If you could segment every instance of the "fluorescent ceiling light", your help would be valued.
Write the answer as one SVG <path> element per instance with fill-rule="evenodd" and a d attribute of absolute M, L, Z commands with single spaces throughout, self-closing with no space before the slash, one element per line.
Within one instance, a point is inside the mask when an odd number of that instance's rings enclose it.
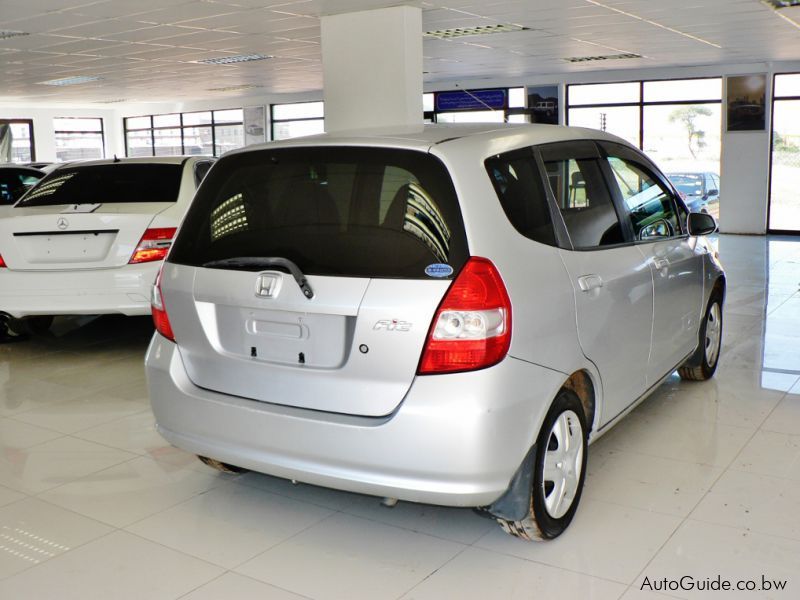
<path fill-rule="evenodd" d="M 627 59 L 643 58 L 642 55 L 631 53 L 622 53 L 624 54 L 608 55 L 585 56 L 577 57 L 570 57 L 563 59 L 566 61 L 572 63 L 578 63 L 596 61 Z"/>
<path fill-rule="evenodd" d="M 109 99 L 111 100 L 107 100 L 95 101 L 95 103 L 106 104 L 120 103 L 128 101 L 128 99 Z"/>
<path fill-rule="evenodd" d="M 529 28 L 517 25 L 495 24 L 497 25 L 489 25 L 472 27 L 456 28 L 429 31 L 424 33 L 424 36 L 440 39 L 449 39 L 469 36 L 484 35 L 500 33 L 507 33 L 528 30 Z"/>
<path fill-rule="evenodd" d="M 89 82 L 101 80 L 101 77 L 97 76 L 73 76 L 75 77 L 70 77 L 39 82 L 38 83 L 42 85 L 61 86 L 65 86 L 81 84 Z"/>
<path fill-rule="evenodd" d="M 264 87 L 262 85 L 250 84 L 244 84 L 242 85 L 236 85 L 221 87 L 213 88 L 209 88 L 208 91 L 224 92 L 244 90 Z"/>
<path fill-rule="evenodd" d="M 31 34 L 26 32 L 9 30 L 0 30 L 0 39 L 5 39 L 22 36 L 26 36 Z"/>
<path fill-rule="evenodd" d="M 237 55 L 192 61 L 197 63 L 204 64 L 221 65 L 236 64 L 246 62 L 256 61 L 274 58 L 273 56 L 260 54 L 246 54 L 242 55 Z"/>

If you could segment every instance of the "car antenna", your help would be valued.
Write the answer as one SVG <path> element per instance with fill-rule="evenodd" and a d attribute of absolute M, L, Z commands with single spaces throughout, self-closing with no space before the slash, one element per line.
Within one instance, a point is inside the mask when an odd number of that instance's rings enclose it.
<path fill-rule="evenodd" d="M 478 102 L 488 109 L 493 112 L 497 112 L 497 109 L 489 105 L 484 101 L 480 98 L 468 90 L 460 88 L 459 84 L 455 83 L 455 87 L 459 89 Z M 503 122 L 508 124 L 508 116 L 504 114 Z"/>
<path fill-rule="evenodd" d="M 120 159 L 116 156 L 118 155 L 114 154 L 113 162 L 116 163 L 120 162 Z"/>

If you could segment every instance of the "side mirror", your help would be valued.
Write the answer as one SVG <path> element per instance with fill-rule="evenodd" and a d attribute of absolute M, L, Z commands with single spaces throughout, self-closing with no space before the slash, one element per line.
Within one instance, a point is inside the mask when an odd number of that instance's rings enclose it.
<path fill-rule="evenodd" d="M 672 235 L 672 228 L 665 219 L 658 219 L 658 220 L 646 226 L 640 230 L 639 239 L 642 241 L 667 238 Z"/>
<path fill-rule="evenodd" d="M 707 196 L 711 197 L 713 196 L 717 196 L 719 195 L 719 191 L 716 189 L 711 189 L 707 191 Z"/>
<path fill-rule="evenodd" d="M 717 223 L 712 215 L 705 213 L 693 212 L 688 215 L 687 223 L 688 231 L 691 236 L 700 236 L 714 234 L 717 230 Z"/>

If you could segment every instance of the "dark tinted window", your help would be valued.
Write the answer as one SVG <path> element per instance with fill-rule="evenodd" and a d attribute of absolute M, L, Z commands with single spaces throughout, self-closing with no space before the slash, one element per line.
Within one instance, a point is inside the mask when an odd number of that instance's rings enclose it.
<path fill-rule="evenodd" d="M 68 167 L 53 171 L 25 196 L 21 204 L 25 206 L 37 206 L 67 204 L 92 204 L 158 202 L 176 202 L 178 196 L 183 165 L 178 164 L 113 163 L 112 164 Z"/>
<path fill-rule="evenodd" d="M 196 187 L 198 187 L 209 171 L 213 164 L 213 161 L 201 161 L 196 163 L 194 168 L 195 182 Z"/>
<path fill-rule="evenodd" d="M 426 153 L 374 148 L 325 147 L 253 151 L 223 157 L 212 169 L 194 201 L 168 259 L 172 262 L 196 266 L 219 260 L 238 257 L 283 257 L 294 261 L 305 274 L 380 277 L 426 278 L 426 266 L 446 262 L 456 274 L 469 256 L 459 206 L 449 174 L 439 160 Z"/>
<path fill-rule="evenodd" d="M 531 151 L 531 149 L 497 156 L 486 160 L 485 165 L 504 211 L 512 225 L 523 235 L 533 240 L 550 245 L 555 245 L 556 241 L 542 179 Z"/>
<path fill-rule="evenodd" d="M 45 175 L 28 170 L 9 168 L 0 168 L 0 205 L 7 205 L 15 203 L 25 192 L 30 187 Z"/>
<path fill-rule="evenodd" d="M 594 145 L 588 141 L 575 143 L 555 144 L 540 147 L 540 151 L 545 164 L 548 181 L 562 215 L 573 246 L 579 249 L 585 249 L 622 243 L 626 241 L 616 212 L 603 177 L 599 162 L 599 156 Z"/>

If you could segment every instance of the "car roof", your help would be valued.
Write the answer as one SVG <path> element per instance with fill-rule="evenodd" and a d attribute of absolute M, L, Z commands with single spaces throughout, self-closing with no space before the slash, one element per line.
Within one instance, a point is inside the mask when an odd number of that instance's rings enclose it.
<path fill-rule="evenodd" d="M 188 159 L 195 158 L 206 160 L 214 160 L 214 157 L 209 157 L 193 155 L 192 156 L 181 155 L 177 156 L 141 157 L 125 157 L 80 161 L 64 162 L 59 168 L 64 166 L 77 167 L 116 164 L 181 164 Z"/>
<path fill-rule="evenodd" d="M 596 139 L 612 141 L 630 146 L 629 143 L 616 136 L 597 130 L 577 127 L 537 124 L 485 123 L 481 124 L 430 124 L 404 127 L 356 130 L 328 133 L 254 145 L 228 152 L 229 155 L 263 149 L 285 147 L 302 147 L 328 145 L 377 146 L 422 150 L 426 151 L 435 146 L 454 145 L 465 146 L 470 145 L 490 147 L 494 140 L 503 140 L 510 141 L 517 139 L 521 145 L 527 144 L 531 145 L 580 139 Z"/>
<path fill-rule="evenodd" d="M 31 174 L 37 174 L 41 176 L 46 175 L 41 170 L 33 167 L 11 163 L 0 163 L 0 169 L 12 169 L 21 170 L 27 172 Z"/>

